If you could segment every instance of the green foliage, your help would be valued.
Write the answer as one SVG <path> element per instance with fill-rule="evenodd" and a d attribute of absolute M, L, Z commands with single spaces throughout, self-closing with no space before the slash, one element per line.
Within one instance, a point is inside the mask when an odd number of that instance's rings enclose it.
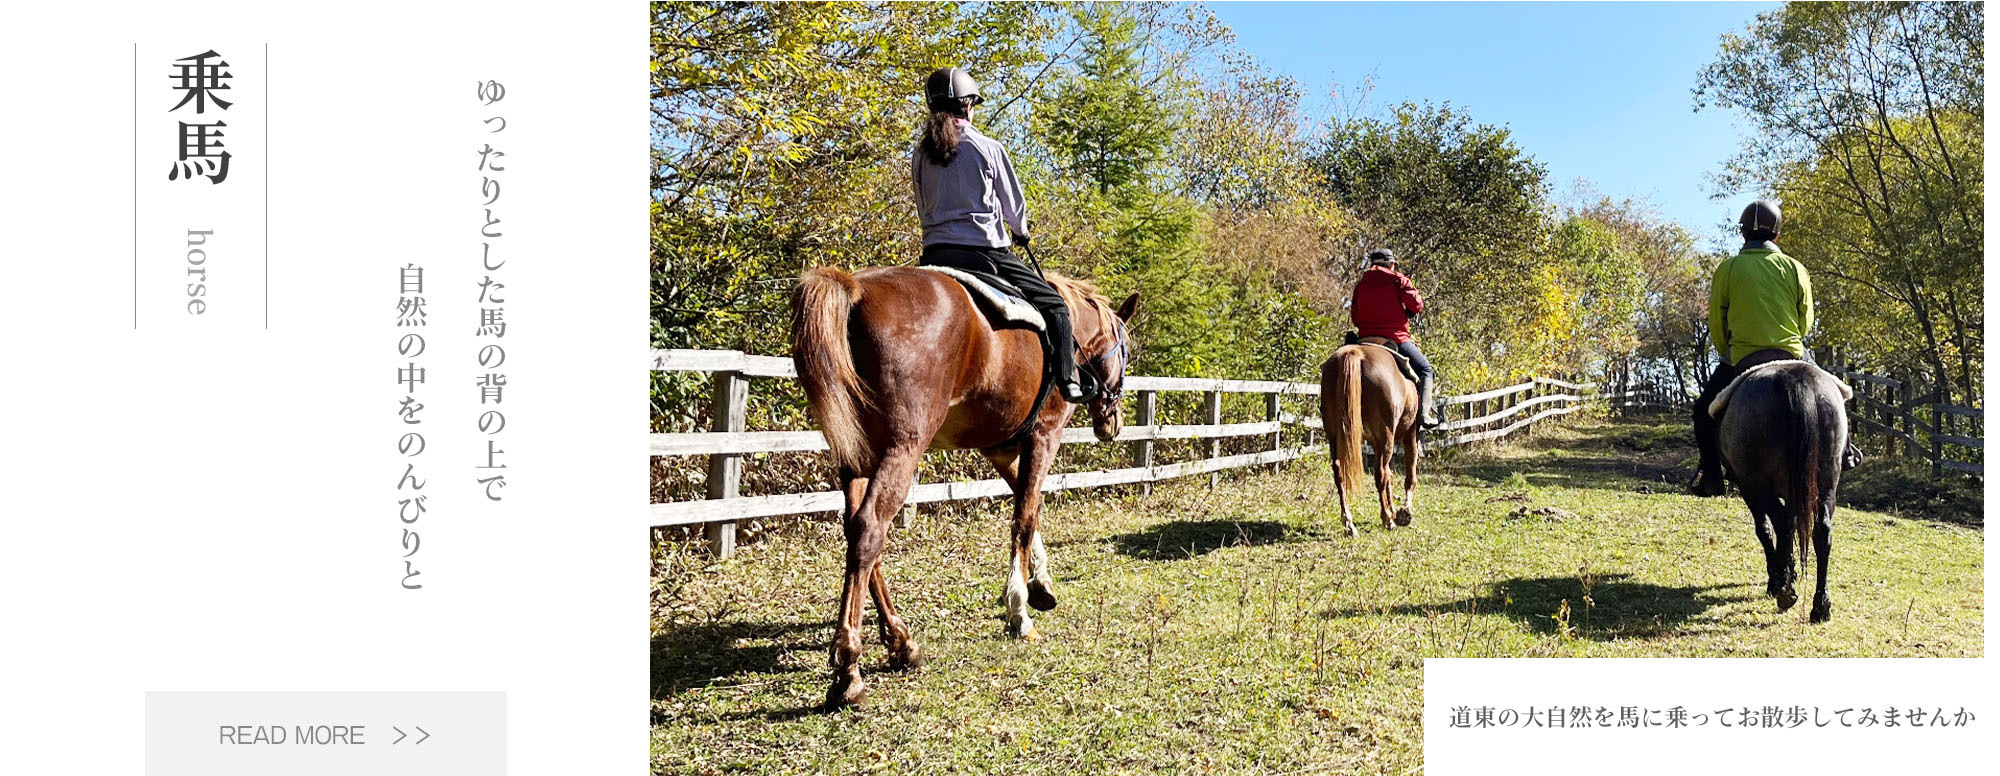
<path fill-rule="evenodd" d="M 1159 91 L 1175 86 L 1169 73 L 1149 78 L 1140 52 L 1139 18 L 1134 8 L 1114 3 L 1077 4 L 1072 12 L 1081 37 L 1081 54 L 1073 71 L 1062 77 L 1037 114 L 1039 135 L 1055 157 L 1059 174 L 1095 188 L 1100 195 L 1141 183 L 1165 154 L 1175 130 L 1175 121 Z"/>
<path fill-rule="evenodd" d="M 1545 169 L 1514 143 L 1507 129 L 1474 123 L 1467 114 L 1448 105 L 1404 103 L 1382 117 L 1362 116 L 1335 122 L 1309 157 L 1318 188 L 1366 225 L 1346 256 L 1356 260 L 1368 247 L 1385 246 L 1397 251 L 1401 267 L 1426 295 L 1427 312 L 1417 335 L 1453 386 L 1482 386 L 1544 370 L 1573 371 L 1583 365 L 1559 351 L 1569 325 L 1562 319 L 1573 302 L 1573 292 L 1554 284 L 1560 276 L 1547 245 L 1549 222 Z"/>

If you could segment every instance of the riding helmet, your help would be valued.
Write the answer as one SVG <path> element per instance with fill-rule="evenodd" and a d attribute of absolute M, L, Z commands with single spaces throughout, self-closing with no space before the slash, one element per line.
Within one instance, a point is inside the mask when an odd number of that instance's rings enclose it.
<path fill-rule="evenodd" d="M 956 67 L 945 67 L 935 71 L 928 76 L 925 85 L 926 100 L 933 110 L 957 110 L 963 100 L 969 100 L 969 105 L 977 105 L 983 102 L 978 84 L 966 70 Z"/>
<path fill-rule="evenodd" d="M 1371 266 L 1381 264 L 1393 264 L 1397 261 L 1392 251 L 1386 248 L 1379 248 L 1371 251 L 1367 254 L 1367 263 Z"/>
<path fill-rule="evenodd" d="M 1777 202 L 1766 199 L 1759 199 L 1747 206 L 1742 212 L 1739 221 L 1742 234 L 1748 239 L 1771 240 L 1777 236 L 1781 228 L 1782 216 Z"/>

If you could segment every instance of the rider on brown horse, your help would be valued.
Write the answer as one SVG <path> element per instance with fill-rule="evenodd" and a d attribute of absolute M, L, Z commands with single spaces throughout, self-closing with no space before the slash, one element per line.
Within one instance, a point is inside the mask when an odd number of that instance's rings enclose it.
<path fill-rule="evenodd" d="M 1360 337 L 1379 337 L 1389 340 L 1395 350 L 1407 358 L 1418 376 L 1422 425 L 1431 428 L 1438 423 L 1433 407 L 1434 370 L 1412 339 L 1409 328 L 1409 321 L 1424 310 L 1423 300 L 1409 278 L 1396 271 L 1397 260 L 1389 249 L 1376 249 L 1368 254 L 1368 267 L 1356 285 L 1350 308 L 1351 319 Z"/>
<path fill-rule="evenodd" d="M 1774 241 L 1783 220 L 1777 203 L 1759 199 L 1745 208 L 1738 221 L 1745 243 L 1739 254 L 1720 263 L 1712 277 L 1709 310 L 1710 335 L 1721 361 L 1704 386 L 1693 408 L 1693 426 L 1700 457 L 1699 470 L 1690 488 L 1696 495 L 1713 496 L 1725 492 L 1718 438 L 1720 419 L 1710 415 L 1710 405 L 1718 394 L 1748 368 L 1775 360 L 1810 359 L 1802 341 L 1813 325 L 1814 313 L 1810 278 L 1804 265 L 1783 253 Z M 1862 457 L 1849 438 L 1846 444 L 1843 468 L 1852 468 Z"/>
<path fill-rule="evenodd" d="M 1055 389 L 1066 402 L 1083 403 L 1095 397 L 1097 385 L 1085 386 L 1078 376 L 1072 325 L 1065 300 L 1041 274 L 1010 253 L 1007 229 L 1012 231 L 1011 243 L 1027 248 L 1029 240 L 1022 189 L 1004 147 L 977 131 L 969 120 L 971 108 L 983 102 L 978 85 L 965 70 L 951 66 L 934 71 L 926 80 L 925 95 L 931 115 L 912 154 L 912 174 L 916 205 L 921 218 L 924 248 L 919 264 L 950 267 L 995 275 L 1017 287 L 1046 320 L 1046 330 L 1054 357 Z"/>

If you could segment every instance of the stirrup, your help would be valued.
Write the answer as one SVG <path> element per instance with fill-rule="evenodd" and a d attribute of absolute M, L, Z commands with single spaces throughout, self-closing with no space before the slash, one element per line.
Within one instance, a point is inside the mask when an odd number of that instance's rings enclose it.
<path fill-rule="evenodd" d="M 1057 382 L 1057 395 L 1065 401 L 1072 404 L 1084 404 L 1094 399 L 1101 393 L 1101 386 L 1091 374 L 1079 368 L 1076 378 L 1072 380 L 1062 380 Z M 1073 385 L 1079 393 L 1073 397 L 1069 390 Z"/>

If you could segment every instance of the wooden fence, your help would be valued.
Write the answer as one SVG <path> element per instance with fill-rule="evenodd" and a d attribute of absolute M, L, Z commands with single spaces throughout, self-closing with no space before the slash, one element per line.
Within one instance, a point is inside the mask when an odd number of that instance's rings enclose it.
<path fill-rule="evenodd" d="M 1903 374 L 1880 375 L 1850 366 L 1836 351 L 1817 350 L 1814 360 L 1825 370 L 1846 382 L 1855 392 L 1846 409 L 1855 436 L 1868 454 L 1922 460 L 1930 464 L 1933 477 L 1941 477 L 1948 471 L 1983 477 L 1983 410 L 1938 402 L 1938 392 Z M 1612 403 L 1613 408 L 1646 407 L 1690 410 L 1694 398 L 1681 387 L 1650 383 L 1633 386 L 1622 393 L 1626 397 Z"/>
<path fill-rule="evenodd" d="M 1941 477 L 1946 470 L 1983 477 L 1983 410 L 1938 402 L 1939 392 L 1923 386 L 1909 376 L 1873 374 L 1846 364 L 1837 352 L 1819 355 L 1820 365 L 1849 384 L 1855 393 L 1847 411 L 1857 438 L 1880 442 L 1864 450 L 1871 454 L 1925 460 L 1931 465 L 1933 477 Z"/>
<path fill-rule="evenodd" d="M 1043 491 L 1151 483 L 1207 473 L 1213 488 L 1223 470 L 1278 464 L 1325 450 L 1311 441 L 1321 425 L 1315 408 L 1307 417 L 1283 411 L 1283 398 L 1319 395 L 1320 387 L 1313 383 L 1140 376 L 1126 376 L 1124 387 L 1133 400 L 1136 417 L 1110 444 L 1127 444 L 1132 467 L 1052 474 L 1044 480 Z M 652 504 L 652 526 L 703 525 L 711 550 L 723 558 L 734 550 L 736 521 L 765 517 L 842 511 L 845 497 L 837 491 L 751 496 L 738 495 L 744 454 L 824 451 L 827 445 L 818 431 L 743 431 L 749 378 L 796 378 L 792 359 L 749 355 L 734 351 L 657 350 L 652 359 L 653 371 L 712 373 L 710 432 L 651 434 L 652 456 L 707 456 L 707 499 Z M 1591 384 L 1539 378 L 1524 383 L 1442 400 L 1444 421 L 1426 446 L 1445 447 L 1500 438 L 1527 428 L 1538 421 L 1575 412 L 1589 401 L 1622 398 L 1628 394 L 1597 397 Z M 1011 495 L 1008 485 L 998 478 L 978 481 L 916 484 L 905 503 L 916 504 Z M 1199 424 L 1160 424 L 1157 394 L 1179 391 L 1204 394 Z M 1262 394 L 1264 421 L 1222 423 L 1223 394 Z M 1171 464 L 1154 462 L 1156 440 L 1206 439 L 1204 458 Z M 1263 451 L 1221 456 L 1223 438 L 1265 437 Z M 1288 425 L 1308 429 L 1305 444 L 1284 448 L 1280 432 Z M 1099 443 L 1090 428 L 1072 428 L 1065 431 L 1064 444 Z"/>

